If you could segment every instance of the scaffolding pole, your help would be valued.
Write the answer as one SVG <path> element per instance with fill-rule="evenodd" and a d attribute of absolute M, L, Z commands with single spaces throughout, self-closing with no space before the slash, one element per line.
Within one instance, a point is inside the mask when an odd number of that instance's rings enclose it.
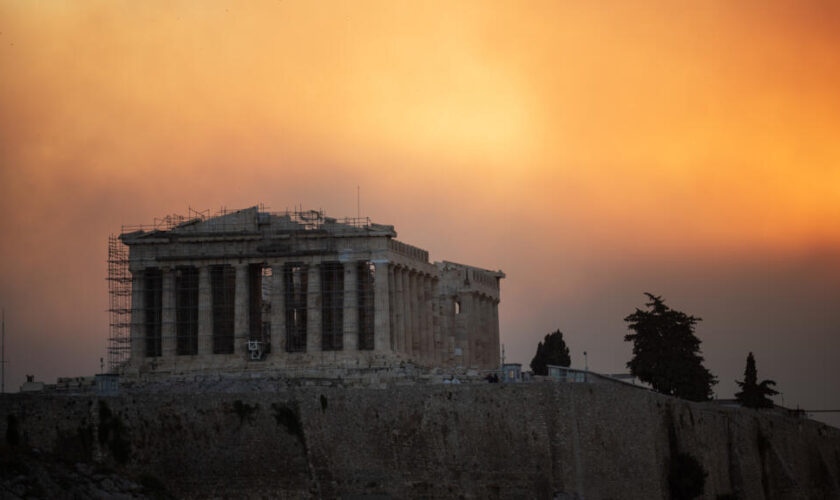
<path fill-rule="evenodd" d="M 110 235 L 108 243 L 108 274 L 107 278 L 109 291 L 109 335 L 107 345 L 108 372 L 115 372 L 128 361 L 131 353 L 130 334 L 132 281 L 129 269 L 129 260 L 128 247 L 115 235 Z"/>

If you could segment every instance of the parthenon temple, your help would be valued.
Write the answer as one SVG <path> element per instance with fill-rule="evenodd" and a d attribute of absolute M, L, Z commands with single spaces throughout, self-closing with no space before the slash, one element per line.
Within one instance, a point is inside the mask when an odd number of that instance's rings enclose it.
<path fill-rule="evenodd" d="M 130 321 L 126 322 L 125 355 L 117 368 L 127 374 L 136 373 L 238 369 L 253 367 L 376 367 L 407 363 L 423 367 L 494 369 L 499 366 L 499 331 L 498 308 L 503 273 L 446 261 L 430 263 L 427 251 L 397 240 L 394 226 L 377 224 L 361 218 L 334 219 L 319 211 L 269 212 L 253 207 L 212 216 L 186 219 L 168 227 L 125 230 L 118 238 L 128 248 L 126 282 L 130 284 Z"/>

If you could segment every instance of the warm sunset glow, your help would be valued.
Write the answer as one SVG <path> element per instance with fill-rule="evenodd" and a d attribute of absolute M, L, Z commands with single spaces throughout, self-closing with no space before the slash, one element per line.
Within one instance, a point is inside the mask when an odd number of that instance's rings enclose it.
<path fill-rule="evenodd" d="M 106 333 L 105 241 L 124 224 L 143 223 L 165 214 L 193 208 L 243 207 L 262 201 L 275 210 L 300 204 L 339 216 L 356 214 L 356 185 L 361 185 L 362 211 L 376 221 L 395 225 L 402 239 L 429 249 L 433 259 L 443 256 L 503 270 L 509 275 L 502 292 L 502 337 L 510 356 L 527 364 L 537 339 L 557 327 L 565 331 L 574 355 L 587 348 L 604 371 L 622 371 L 627 357 L 622 320 L 649 290 L 706 319 L 705 355 L 721 378 L 720 393 L 730 394 L 747 350 L 755 351 L 763 367 L 791 365 L 792 338 L 750 324 L 735 312 L 760 315 L 769 302 L 790 295 L 813 297 L 815 324 L 796 333 L 809 340 L 794 356 L 815 371 L 790 373 L 788 388 L 822 405 L 807 377 L 840 377 L 837 366 L 829 368 L 824 352 L 838 349 L 840 282 L 840 10 L 834 2 L 786 3 L 712 1 L 693 6 L 665 1 L 550 2 L 220 1 L 203 2 L 0 2 L 0 251 L 0 302 L 15 329 L 13 377 L 32 371 L 44 378 L 95 370 Z"/>

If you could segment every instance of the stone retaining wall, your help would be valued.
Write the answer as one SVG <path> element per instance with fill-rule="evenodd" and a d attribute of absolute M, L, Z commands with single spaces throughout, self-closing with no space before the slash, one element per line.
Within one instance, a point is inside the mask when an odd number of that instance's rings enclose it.
<path fill-rule="evenodd" d="M 840 430 L 817 422 L 754 411 L 685 402 L 626 386 L 558 383 L 430 385 L 391 386 L 386 389 L 315 386 L 293 387 L 261 384 L 256 392 L 240 385 L 241 392 L 212 392 L 187 384 L 172 392 L 134 392 L 115 397 L 52 394 L 8 395 L 0 398 L 0 436 L 6 435 L 5 457 L 33 448 L 74 463 L 105 464 L 131 480 L 153 479 L 177 497 L 384 498 L 497 498 L 669 499 L 668 472 L 672 455 L 681 451 L 694 456 L 708 473 L 704 498 L 779 499 L 840 498 Z"/>

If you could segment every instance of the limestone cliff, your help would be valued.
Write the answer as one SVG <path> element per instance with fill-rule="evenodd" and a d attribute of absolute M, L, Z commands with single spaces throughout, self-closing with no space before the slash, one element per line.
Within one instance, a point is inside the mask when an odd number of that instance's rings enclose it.
<path fill-rule="evenodd" d="M 321 387 L 317 386 L 227 393 L 193 391 L 154 394 L 138 392 L 105 398 L 63 395 L 8 395 L 0 399 L 0 432 L 7 437 L 2 449 L 4 464 L 15 463 L 15 457 L 32 457 L 30 449 L 68 463 L 102 465 L 133 481 L 152 483 L 176 497 L 387 498 L 506 498 L 669 499 L 668 473 L 673 455 L 684 452 L 696 458 L 707 473 L 703 498 L 776 499 L 840 499 L 840 430 L 816 422 L 768 413 L 685 402 L 630 387 L 584 384 L 537 383 L 523 384 L 405 385 L 386 389 Z"/>

